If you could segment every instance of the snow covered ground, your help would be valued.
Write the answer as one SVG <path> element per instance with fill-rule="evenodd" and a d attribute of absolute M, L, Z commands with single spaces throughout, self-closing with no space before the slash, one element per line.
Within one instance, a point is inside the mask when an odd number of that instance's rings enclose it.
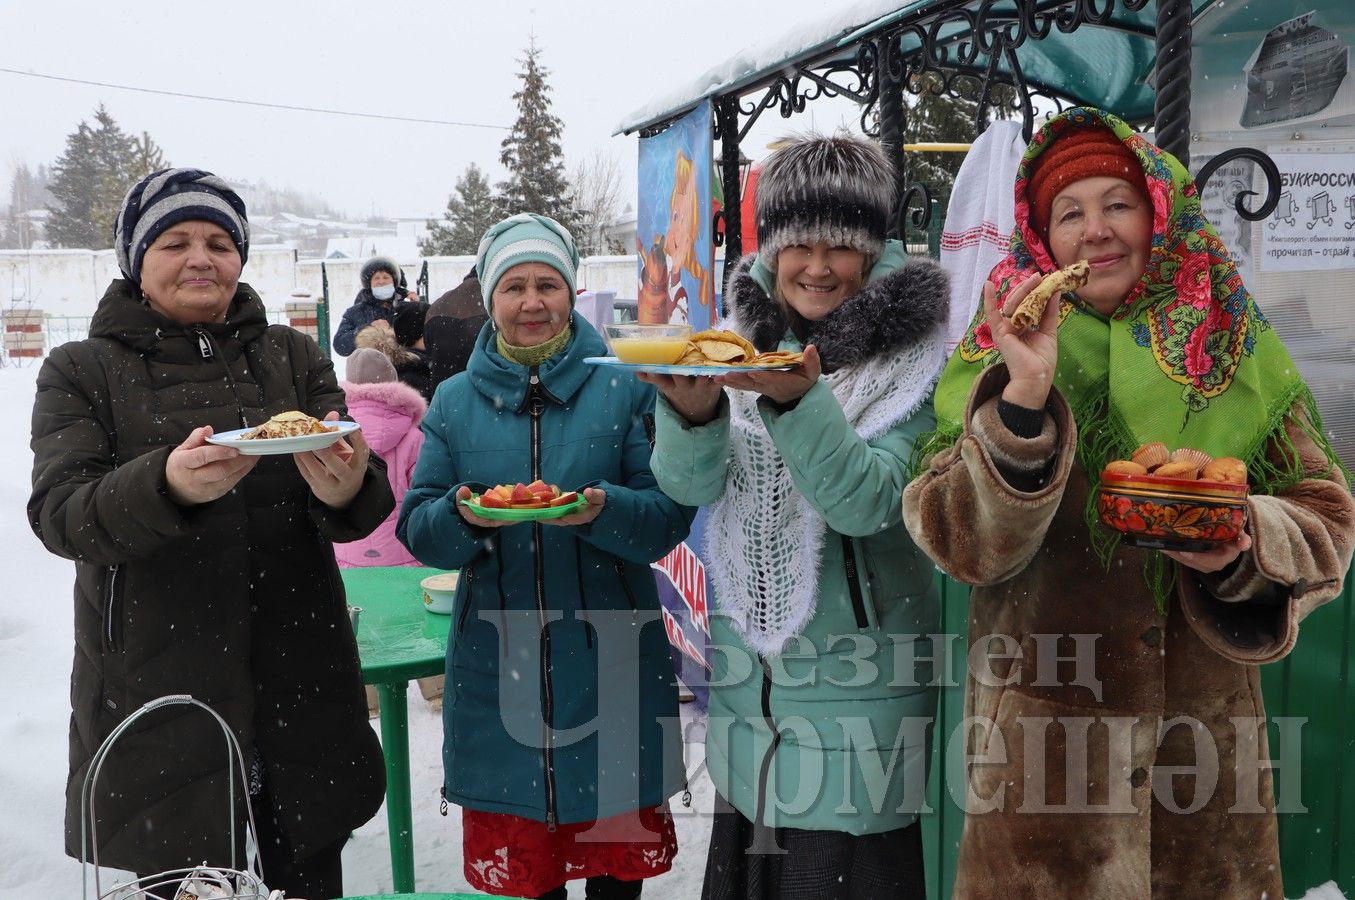
<path fill-rule="evenodd" d="M 47 553 L 25 522 L 32 458 L 28 443 L 37 362 L 25 361 L 25 366 L 0 368 L 0 473 L 0 518 L 0 572 L 4 572 L 4 588 L 0 592 L 0 900 L 79 900 L 82 867 L 63 853 L 63 802 L 66 776 L 70 669 L 73 650 L 72 563 Z M 463 875 L 459 808 L 451 807 L 445 819 L 438 813 L 442 738 L 441 719 L 411 685 L 409 705 L 411 778 L 417 886 L 425 891 L 470 891 Z M 651 880 L 647 896 L 674 898 L 699 897 L 708 840 L 712 790 L 704 774 L 693 782 L 692 809 L 673 801 L 680 849 L 671 872 Z M 354 895 L 388 892 L 392 889 L 385 807 L 357 833 L 344 852 L 345 890 Z M 694 767 L 702 754 L 700 742 L 688 748 L 689 767 Z M 105 889 L 114 877 L 111 870 L 103 876 Z"/>
<path fill-rule="evenodd" d="M 36 362 L 17 368 L 0 368 L 0 472 L 10 473 L 0 477 L 0 569 L 6 580 L 0 595 L 0 900 L 72 900 L 81 896 L 81 867 L 63 854 L 63 804 L 69 707 L 68 683 L 72 651 L 72 564 L 47 553 L 28 528 L 25 516 L 31 466 L 28 442 Z M 417 885 L 427 892 L 468 890 L 462 871 L 459 811 L 453 806 L 445 818 L 439 815 L 441 719 L 412 688 L 409 705 L 414 844 Z M 709 836 L 709 814 L 714 796 L 704 771 L 693 782 L 692 809 L 674 803 L 680 849 L 672 871 L 647 883 L 645 896 L 677 900 L 699 897 Z M 345 889 L 353 895 L 392 891 L 385 808 L 355 835 L 344 853 Z M 1334 883 L 1311 889 L 1305 900 L 1344 900 Z M 688 768 L 693 768 L 703 755 L 699 741 L 688 745 Z M 699 739 L 700 723 L 688 729 Z"/>

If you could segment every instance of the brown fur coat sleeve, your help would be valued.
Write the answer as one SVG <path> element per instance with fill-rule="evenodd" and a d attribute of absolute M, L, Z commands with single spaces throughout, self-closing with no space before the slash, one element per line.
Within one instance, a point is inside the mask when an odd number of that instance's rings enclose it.
<path fill-rule="evenodd" d="M 975 382 L 965 413 L 964 431 L 956 445 L 936 455 L 923 473 L 906 488 L 903 496 L 904 522 L 917 543 L 945 572 L 965 584 L 984 585 L 1001 583 L 1023 569 L 1043 543 L 1047 528 L 1061 502 L 1074 457 L 1077 431 L 1069 407 L 1057 390 L 1051 391 L 1042 432 L 1030 440 L 1015 436 L 1002 422 L 997 411 L 998 399 L 1009 378 L 1005 364 L 997 364 L 984 371 Z M 1046 482 L 1033 493 L 1016 491 L 1002 473 L 1032 473 L 1049 470 Z"/>
<path fill-rule="evenodd" d="M 1221 655 L 1247 665 L 1273 662 L 1290 653 L 1297 638 L 1298 624 L 1314 609 L 1339 595 L 1355 546 L 1355 501 L 1340 470 L 1328 471 L 1328 461 L 1320 449 L 1290 418 L 1285 421 L 1289 439 L 1299 456 L 1305 472 L 1320 473 L 1274 495 L 1252 495 L 1248 501 L 1248 529 L 1254 544 L 1228 576 L 1198 575 L 1181 579 L 1180 596 L 1187 619 L 1202 639 Z M 1268 451 L 1276 463 L 1285 451 L 1274 443 Z M 1296 407 L 1292 416 L 1302 415 Z"/>

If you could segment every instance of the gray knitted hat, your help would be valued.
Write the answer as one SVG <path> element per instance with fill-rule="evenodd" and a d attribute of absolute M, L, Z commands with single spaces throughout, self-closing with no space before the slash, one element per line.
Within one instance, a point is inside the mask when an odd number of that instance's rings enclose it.
<path fill-rule="evenodd" d="M 786 247 L 823 241 L 833 246 L 847 246 L 865 253 L 867 271 L 880 256 L 897 195 L 894 171 L 877 143 L 845 134 L 835 137 L 807 135 L 795 138 L 766 159 L 756 190 L 756 215 L 759 259 L 766 268 L 775 273 L 777 254 Z"/>
<path fill-rule="evenodd" d="M 388 357 L 378 349 L 370 348 L 358 348 L 347 359 L 345 370 L 346 381 L 353 383 L 376 383 L 393 382 L 398 379 L 397 372 Z"/>
<path fill-rule="evenodd" d="M 249 232 L 245 203 L 224 180 L 206 171 L 190 168 L 172 168 L 151 174 L 134 185 L 125 196 L 114 224 L 113 243 L 119 267 L 127 278 L 139 285 L 142 263 L 146 251 L 158 236 L 175 224 L 195 220 L 208 221 L 221 227 L 229 234 L 244 264 L 248 258 Z"/>

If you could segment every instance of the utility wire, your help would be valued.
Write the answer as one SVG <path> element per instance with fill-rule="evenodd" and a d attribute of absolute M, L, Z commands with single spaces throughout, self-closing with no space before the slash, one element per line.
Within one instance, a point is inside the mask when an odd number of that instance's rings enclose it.
<path fill-rule="evenodd" d="M 70 83 L 158 95 L 291 111 L 298 111 L 352 117 L 426 124 L 480 128 L 498 130 L 510 130 L 509 126 L 389 115 L 272 103 L 267 102 L 217 97 L 80 79 L 0 67 L 0 73 L 4 73 Z"/>

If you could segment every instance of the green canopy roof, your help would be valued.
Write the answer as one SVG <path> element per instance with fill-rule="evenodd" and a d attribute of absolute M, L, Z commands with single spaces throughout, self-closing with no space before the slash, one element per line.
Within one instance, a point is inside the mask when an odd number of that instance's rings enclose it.
<path fill-rule="evenodd" d="M 1118 2 L 1103 24 L 1083 23 L 1070 34 L 1053 27 L 1044 39 L 1027 39 L 1016 52 L 1023 78 L 1032 90 L 1107 109 L 1132 122 L 1151 121 L 1154 105 L 1152 78 L 1155 57 L 1156 3 L 1149 3 L 1143 10 L 1128 13 Z M 957 62 L 957 46 L 973 27 L 963 15 L 946 15 L 956 10 L 978 11 L 978 0 L 914 0 L 852 26 L 852 14 L 871 9 L 870 4 L 857 4 L 831 23 L 798 29 L 762 50 L 748 50 L 704 74 L 685 90 L 677 90 L 623 119 L 616 131 L 631 132 L 662 123 L 694 107 L 703 98 L 750 91 L 771 83 L 792 67 L 815 67 L 852 58 L 859 43 L 895 26 L 917 23 L 927 26 L 941 18 L 936 36 L 950 47 L 949 64 Z M 988 15 L 1014 15 L 1016 2 L 1000 2 L 988 7 Z M 918 37 L 908 32 L 901 43 L 905 53 L 919 49 Z M 1194 17 L 1220 0 L 1191 0 Z M 988 61 L 982 53 L 972 63 L 981 71 Z M 1042 9 L 1058 6 L 1057 0 L 1037 4 Z M 1010 76 L 1005 59 L 998 70 Z"/>

